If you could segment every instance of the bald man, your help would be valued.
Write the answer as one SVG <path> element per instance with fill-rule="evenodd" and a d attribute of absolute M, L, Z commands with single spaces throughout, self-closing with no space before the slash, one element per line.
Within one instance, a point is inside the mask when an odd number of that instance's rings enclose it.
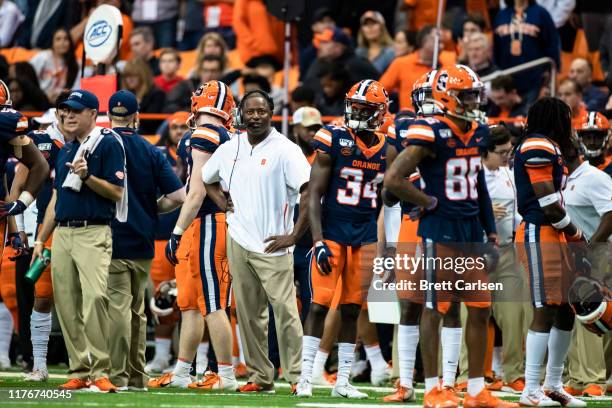
<path fill-rule="evenodd" d="M 583 58 L 575 58 L 570 65 L 569 77 L 577 82 L 583 89 L 582 97 L 588 111 L 603 111 L 607 101 L 607 96 L 605 92 L 592 84 L 592 66 L 590 62 Z"/>

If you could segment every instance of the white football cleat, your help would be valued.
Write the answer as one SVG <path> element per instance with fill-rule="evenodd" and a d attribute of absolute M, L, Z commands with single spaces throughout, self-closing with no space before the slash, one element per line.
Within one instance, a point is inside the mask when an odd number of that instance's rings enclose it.
<path fill-rule="evenodd" d="M 355 360 L 352 365 L 349 378 L 352 379 L 362 374 L 367 370 L 368 366 L 368 364 L 366 360 Z"/>
<path fill-rule="evenodd" d="M 541 388 L 534 390 L 528 391 L 526 387 L 521 396 L 519 402 L 521 406 L 534 407 L 559 407 L 561 404 L 545 395 Z"/>
<path fill-rule="evenodd" d="M 561 406 L 565 407 L 569 407 L 582 408 L 587 406 L 586 402 L 579 399 L 566 392 L 562 385 L 558 387 L 550 388 L 543 388 L 544 394 L 554 401 L 558 402 Z"/>
<path fill-rule="evenodd" d="M 47 368 L 42 368 L 40 369 L 36 369 L 31 372 L 24 375 L 24 379 L 25 381 L 34 382 L 45 382 L 48 380 L 49 376 Z"/>
<path fill-rule="evenodd" d="M 380 386 L 388 382 L 389 382 L 391 375 L 391 368 L 388 366 L 381 370 L 372 370 L 370 376 L 370 381 L 372 385 L 376 386 Z"/>
<path fill-rule="evenodd" d="M 336 384 L 332 390 L 331 395 L 333 397 L 341 397 L 349 399 L 363 399 L 368 398 L 368 395 L 358 390 L 351 384 L 347 383 L 348 384 L 340 385 Z"/>
<path fill-rule="evenodd" d="M 153 359 L 146 364 L 144 369 L 145 373 L 149 374 L 154 373 L 165 373 L 164 369 L 165 370 L 171 367 L 169 362 L 168 360 L 158 359 Z"/>
<path fill-rule="evenodd" d="M 312 397 L 312 388 L 313 388 L 311 383 L 305 379 L 300 378 L 297 384 L 296 383 L 296 387 L 294 395 L 300 398 L 308 398 Z"/>

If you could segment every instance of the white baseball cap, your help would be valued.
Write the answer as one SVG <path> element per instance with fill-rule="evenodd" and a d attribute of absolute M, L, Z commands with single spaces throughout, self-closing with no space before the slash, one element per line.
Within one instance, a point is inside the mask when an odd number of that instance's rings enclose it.
<path fill-rule="evenodd" d="M 321 115 L 319 111 L 315 108 L 311 107 L 301 107 L 294 112 L 292 120 L 292 125 L 299 124 L 305 127 L 309 127 L 314 125 L 318 125 L 323 126 L 323 123 L 321 119 Z"/>

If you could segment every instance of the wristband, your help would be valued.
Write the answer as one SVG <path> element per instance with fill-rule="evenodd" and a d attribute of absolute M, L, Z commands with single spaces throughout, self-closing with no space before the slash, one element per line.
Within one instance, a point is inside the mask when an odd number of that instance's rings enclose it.
<path fill-rule="evenodd" d="M 559 201 L 559 197 L 558 197 L 557 193 L 553 193 L 538 199 L 538 200 L 540 207 L 544 207 L 552 204 Z"/>
<path fill-rule="evenodd" d="M 181 235 L 186 231 L 177 225 L 173 228 L 172 234 L 177 235 Z"/>
<path fill-rule="evenodd" d="M 552 226 L 556 229 L 561 230 L 568 226 L 571 222 L 569 215 L 566 213 L 564 217 L 559 221 L 555 223 L 551 223 Z"/>
<path fill-rule="evenodd" d="M 37 245 L 43 245 L 44 247 L 44 242 L 42 241 L 38 241 L 38 240 L 34 242 L 35 247 Z"/>
<path fill-rule="evenodd" d="M 26 206 L 27 207 L 34 201 L 34 197 L 27 191 L 23 191 L 20 195 L 18 199 L 19 201 L 23 202 Z"/>

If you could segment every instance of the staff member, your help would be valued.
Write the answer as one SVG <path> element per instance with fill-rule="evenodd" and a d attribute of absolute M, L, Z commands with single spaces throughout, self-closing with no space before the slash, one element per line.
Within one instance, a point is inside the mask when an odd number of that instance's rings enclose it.
<path fill-rule="evenodd" d="M 63 334 L 69 358 L 69 381 L 59 387 L 62 389 L 75 390 L 86 388 L 99 392 L 115 392 L 116 388 L 108 379 L 110 364 L 108 343 L 109 335 L 109 324 L 107 286 L 112 247 L 111 222 L 115 216 L 118 202 L 123 201 L 125 170 L 125 155 L 119 136 L 110 130 L 97 127 L 96 121 L 99 105 L 97 96 L 85 90 L 74 90 L 59 109 L 65 109 L 64 128 L 66 139 L 74 139 L 65 144 L 58 156 L 56 164 L 56 176 L 52 198 L 47 208 L 43 224 L 33 252 L 33 258 L 41 256 L 44 244 L 54 230 L 52 249 L 52 277 L 56 310 Z M 80 189 L 63 185 L 73 179 L 75 174 L 82 182 Z"/>
<path fill-rule="evenodd" d="M 129 217 L 127 222 L 112 221 L 113 244 L 112 259 L 110 266 L 107 293 L 109 300 L 109 317 L 113 324 L 110 331 L 109 343 L 111 359 L 110 381 L 121 390 L 129 388 L 144 389 L 149 381 L 144 370 L 146 362 L 145 356 L 146 340 L 146 316 L 144 312 L 144 294 L 154 253 L 155 226 L 158 221 L 157 214 L 169 212 L 180 206 L 185 199 L 185 192 L 180 181 L 162 152 L 142 138 L 137 132 L 139 119 L 138 114 L 138 103 L 134 94 L 126 90 L 120 90 L 110 97 L 108 110 L 112 128 L 122 139 L 126 156 L 128 183 L 128 209 Z M 164 196 L 157 200 L 158 191 Z"/>
<path fill-rule="evenodd" d="M 220 146 L 203 168 L 203 178 L 207 193 L 221 209 L 226 210 L 228 227 L 227 252 L 237 308 L 237 315 L 246 362 L 250 376 L 247 384 L 239 388 L 239 392 L 270 392 L 274 390 L 274 367 L 268 357 L 267 343 L 268 303 L 272 305 L 278 338 L 282 370 L 286 380 L 292 384 L 296 383 L 300 374 L 301 339 L 303 334 L 296 302 L 296 295 L 293 277 L 293 260 L 291 248 L 303 233 L 306 226 L 306 188 L 311 167 L 298 146 L 270 126 L 274 106 L 272 99 L 264 91 L 254 90 L 243 97 L 239 107 L 238 122 L 244 122 L 246 131 Z M 300 217 L 294 228 L 292 214 L 300 192 Z M 227 185 L 230 198 L 226 199 L 220 183 Z"/>

